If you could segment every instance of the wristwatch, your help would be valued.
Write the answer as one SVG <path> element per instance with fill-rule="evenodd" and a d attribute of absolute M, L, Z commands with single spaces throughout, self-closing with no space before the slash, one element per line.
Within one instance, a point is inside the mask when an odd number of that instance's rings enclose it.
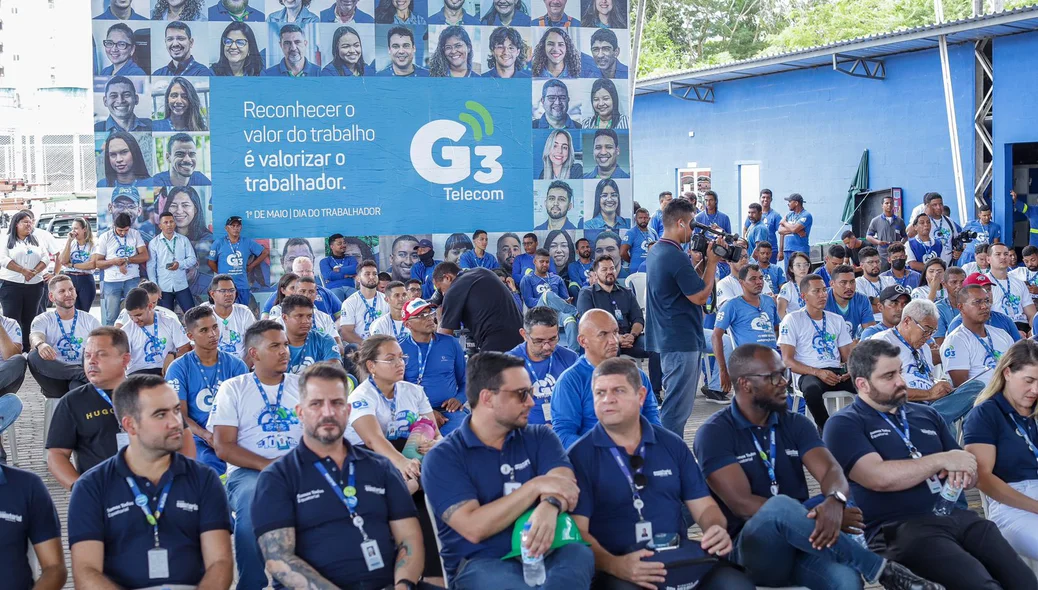
<path fill-rule="evenodd" d="M 543 500 L 543 501 L 557 508 L 558 512 L 560 513 L 564 512 L 561 501 L 557 498 L 553 496 L 549 496 Z"/>
<path fill-rule="evenodd" d="M 846 506 L 848 501 L 845 495 L 841 491 L 837 490 L 827 494 L 827 497 L 831 497 L 834 498 L 845 506 Z"/>
<path fill-rule="evenodd" d="M 409 590 L 414 590 L 417 588 L 417 584 L 412 581 L 404 579 L 399 581 L 394 584 L 393 588 L 402 585 Z"/>

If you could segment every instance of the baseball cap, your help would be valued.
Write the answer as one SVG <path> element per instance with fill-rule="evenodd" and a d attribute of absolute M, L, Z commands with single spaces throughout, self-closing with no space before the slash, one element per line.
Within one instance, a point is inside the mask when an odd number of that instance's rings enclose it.
<path fill-rule="evenodd" d="M 433 249 L 433 245 L 430 239 L 423 239 L 418 242 L 418 244 L 415 248 L 426 248 Z"/>
<path fill-rule="evenodd" d="M 419 314 L 425 310 L 433 307 L 433 304 L 421 298 L 417 298 L 405 304 L 402 316 L 402 321 L 407 322 L 410 318 Z"/>
<path fill-rule="evenodd" d="M 225 226 L 237 224 L 240 225 L 242 224 L 242 217 L 235 215 L 231 215 L 233 216 L 228 217 L 225 223 Z"/>
<path fill-rule="evenodd" d="M 904 286 L 897 284 L 886 286 L 881 292 L 879 298 L 880 302 L 888 301 L 892 301 L 904 296 L 911 299 L 911 290 Z"/>
<path fill-rule="evenodd" d="M 113 201 L 120 198 L 128 199 L 137 204 L 139 204 L 141 199 L 139 193 L 135 187 L 129 186 L 118 186 L 113 191 L 111 199 Z"/>
<path fill-rule="evenodd" d="M 977 285 L 982 286 L 989 286 L 993 284 L 989 277 L 987 275 L 980 273 L 972 273 L 963 281 L 963 286 Z"/>
<path fill-rule="evenodd" d="M 788 202 L 793 201 L 798 201 L 803 204 L 804 200 L 803 197 L 798 193 L 793 193 L 783 199 Z"/>
<path fill-rule="evenodd" d="M 575 543 L 590 545 L 583 539 L 575 522 L 568 513 L 560 512 L 557 518 L 555 537 L 549 549 L 556 549 L 564 545 Z M 503 560 L 521 556 L 522 535 L 523 527 L 532 515 L 533 509 L 530 509 L 516 520 L 512 533 L 512 551 L 501 558 Z"/>

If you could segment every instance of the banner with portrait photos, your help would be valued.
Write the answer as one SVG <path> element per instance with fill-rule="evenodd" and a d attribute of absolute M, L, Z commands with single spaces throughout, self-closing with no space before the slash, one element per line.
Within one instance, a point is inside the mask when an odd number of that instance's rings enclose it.
<path fill-rule="evenodd" d="M 487 249 L 506 269 L 523 250 L 523 236 L 533 231 L 563 276 L 572 268 L 571 281 L 586 282 L 586 270 L 578 263 L 578 248 L 613 256 L 621 267 L 620 248 L 635 220 L 630 161 L 630 42 L 627 0 L 92 0 L 94 103 L 99 231 L 107 230 L 115 214 L 128 211 L 147 240 L 157 235 L 159 214 L 172 212 L 179 232 L 191 240 L 201 263 L 189 277 L 196 300 L 203 301 L 212 275 L 204 261 L 230 215 L 243 217 L 243 234 L 270 248 L 270 262 L 249 276 L 253 293 L 270 292 L 296 256 L 307 255 L 317 263 L 328 254 L 328 235 L 347 235 L 347 256 L 372 259 L 395 280 L 409 279 L 418 240 L 431 239 L 436 260 L 456 260 L 470 248 L 474 229 L 490 231 Z"/>

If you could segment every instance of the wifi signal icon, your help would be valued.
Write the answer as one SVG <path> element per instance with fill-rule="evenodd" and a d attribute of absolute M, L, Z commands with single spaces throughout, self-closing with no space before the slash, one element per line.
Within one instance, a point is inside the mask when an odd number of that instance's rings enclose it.
<path fill-rule="evenodd" d="M 489 111 L 481 104 L 475 101 L 466 101 L 465 108 L 477 114 L 482 122 L 482 127 L 474 115 L 467 112 L 459 113 L 458 120 L 466 124 L 472 131 L 475 141 L 480 142 L 484 135 L 484 128 L 486 136 L 492 136 L 494 132 L 494 125 L 493 118 Z"/>

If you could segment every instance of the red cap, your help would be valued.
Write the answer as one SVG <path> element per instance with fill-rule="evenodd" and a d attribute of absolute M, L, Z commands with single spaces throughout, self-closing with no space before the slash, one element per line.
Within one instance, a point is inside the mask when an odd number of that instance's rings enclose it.
<path fill-rule="evenodd" d="M 987 275 L 977 272 L 969 275 L 963 282 L 963 286 L 977 285 L 982 286 L 991 286 L 993 283 Z"/>

